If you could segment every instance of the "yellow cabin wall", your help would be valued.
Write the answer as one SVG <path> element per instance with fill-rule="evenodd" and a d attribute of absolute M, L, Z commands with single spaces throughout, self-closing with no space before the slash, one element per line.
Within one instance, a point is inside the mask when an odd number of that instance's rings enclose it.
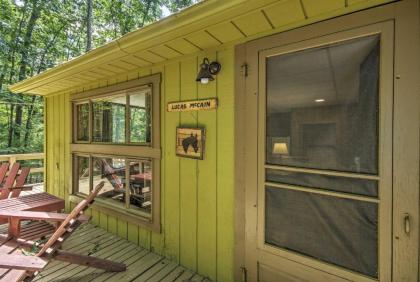
<path fill-rule="evenodd" d="M 233 281 L 234 243 L 234 110 L 234 47 L 227 47 L 218 50 L 184 58 L 161 66 L 143 69 L 121 81 L 109 81 L 109 85 L 156 73 L 162 73 L 161 96 L 161 140 L 162 148 L 161 181 L 161 218 L 162 232 L 159 234 L 94 209 L 88 212 L 92 215 L 92 222 L 111 232 L 165 256 L 213 280 L 222 281 Z M 46 97 L 46 182 L 47 192 L 54 194 L 66 199 L 66 208 L 75 205 L 68 200 L 71 183 L 71 154 L 70 150 L 71 134 L 71 117 L 70 94 Z M 202 161 L 176 157 L 175 152 L 175 128 L 180 125 L 203 126 L 206 130 L 205 159 Z M 216 96 L 219 100 L 218 110 L 185 113 L 165 112 L 165 105 L 169 102 L 203 98 Z M 203 57 L 218 60 L 222 65 L 222 70 L 214 82 L 204 86 L 195 82 L 197 71 Z"/>

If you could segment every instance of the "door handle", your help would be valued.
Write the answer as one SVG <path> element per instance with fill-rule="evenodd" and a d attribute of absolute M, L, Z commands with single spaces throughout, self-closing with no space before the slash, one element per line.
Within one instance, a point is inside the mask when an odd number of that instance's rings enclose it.
<path fill-rule="evenodd" d="M 407 213 L 405 213 L 404 216 L 404 231 L 406 235 L 409 235 L 411 227 L 410 224 L 410 215 Z"/>

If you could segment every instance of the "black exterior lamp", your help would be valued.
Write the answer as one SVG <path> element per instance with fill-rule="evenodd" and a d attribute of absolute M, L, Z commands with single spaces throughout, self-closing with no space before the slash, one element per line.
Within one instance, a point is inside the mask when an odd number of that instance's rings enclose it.
<path fill-rule="evenodd" d="M 210 63 L 208 58 L 203 58 L 203 62 L 200 66 L 200 70 L 195 81 L 200 82 L 203 84 L 207 84 L 209 81 L 213 81 L 214 79 L 213 75 L 217 75 L 220 72 L 221 68 L 221 64 L 216 61 L 214 61 Z"/>

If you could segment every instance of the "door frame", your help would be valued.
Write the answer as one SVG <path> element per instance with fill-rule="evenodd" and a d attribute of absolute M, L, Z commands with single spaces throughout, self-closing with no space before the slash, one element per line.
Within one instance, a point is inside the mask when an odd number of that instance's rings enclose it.
<path fill-rule="evenodd" d="M 258 173 L 256 165 L 258 161 L 257 141 L 258 123 L 258 55 L 259 50 L 289 45 L 323 36 L 387 21 L 393 21 L 394 35 L 394 78 L 391 84 L 394 92 L 393 147 L 392 153 L 393 165 L 393 200 L 392 205 L 393 213 L 392 252 L 393 259 L 416 258 L 392 265 L 392 281 L 417 281 L 419 266 L 419 150 L 420 103 L 419 70 L 420 35 L 419 24 L 420 9 L 418 0 L 404 0 L 392 3 L 317 23 L 308 26 L 262 38 L 236 46 L 235 59 L 235 106 L 235 129 L 236 143 L 235 160 L 236 165 L 235 178 L 235 231 L 235 280 L 257 281 L 256 260 L 257 233 L 256 228 L 245 224 L 246 220 L 257 222 L 255 210 L 258 206 L 257 197 Z M 410 231 L 408 237 L 404 232 L 405 214 L 410 214 Z"/>

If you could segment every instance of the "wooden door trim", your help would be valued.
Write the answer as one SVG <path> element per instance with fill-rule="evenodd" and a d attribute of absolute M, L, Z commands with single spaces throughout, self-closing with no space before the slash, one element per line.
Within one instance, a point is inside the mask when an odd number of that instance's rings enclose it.
<path fill-rule="evenodd" d="M 246 128 L 245 124 L 246 116 L 246 98 L 245 94 L 246 88 L 245 81 L 246 83 L 246 45 L 242 44 L 235 47 L 235 111 L 234 115 L 235 121 L 235 196 L 234 194 L 235 201 L 234 207 L 235 219 L 235 230 L 234 265 L 234 281 L 246 281 L 245 256 L 245 171 L 245 159 L 246 145 L 245 138 Z"/>
<path fill-rule="evenodd" d="M 418 0 L 408 0 L 397 3 L 394 7 L 396 16 L 395 32 L 394 93 L 394 126 L 393 130 L 394 138 L 393 159 L 394 169 L 393 173 L 394 199 L 393 203 L 394 247 L 393 258 L 419 258 L 419 180 L 420 108 L 420 86 L 419 82 L 420 74 L 420 4 Z M 401 263 L 393 264 L 393 281 L 419 281 L 419 259 L 417 263 L 412 261 Z M 403 230 L 405 213 L 412 215 L 411 225 L 412 231 L 408 237 Z"/>

